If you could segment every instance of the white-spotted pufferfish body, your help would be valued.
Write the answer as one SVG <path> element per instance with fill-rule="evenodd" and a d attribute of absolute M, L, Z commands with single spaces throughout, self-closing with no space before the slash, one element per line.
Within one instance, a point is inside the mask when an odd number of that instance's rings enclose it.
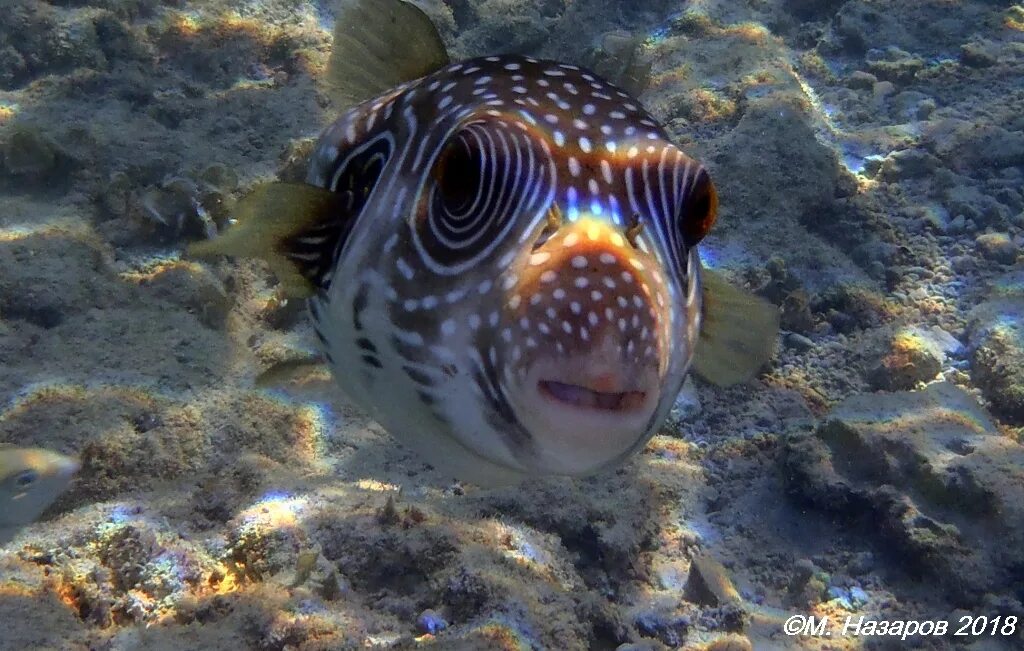
<path fill-rule="evenodd" d="M 465 475 L 585 474 L 616 463 L 643 445 L 664 419 L 679 390 L 695 348 L 701 313 L 700 268 L 695 245 L 714 215 L 715 193 L 707 172 L 670 142 L 659 124 L 625 92 L 579 67 L 520 56 L 493 56 L 456 63 L 353 108 L 320 136 L 306 182 L 348 195 L 358 216 L 328 268 L 317 270 L 318 294 L 309 303 L 323 350 L 345 392 L 389 430 L 410 441 L 437 464 L 455 460 Z"/>
<path fill-rule="evenodd" d="M 578 66 L 520 56 L 489 56 L 451 64 L 436 30 L 423 12 L 404 0 L 345 0 L 339 12 L 329 73 L 337 103 L 351 107 L 318 140 L 305 183 L 271 182 L 258 187 L 237 205 L 238 224 L 213 240 L 190 245 L 194 256 L 239 255 L 266 259 L 287 295 L 307 297 L 321 349 L 343 391 L 400 440 L 420 451 L 424 459 L 459 479 L 494 485 L 537 475 L 584 475 L 617 465 L 643 446 L 665 419 L 692 362 L 699 375 L 720 386 L 746 380 L 771 356 L 778 328 L 778 310 L 701 268 L 696 248 L 716 218 L 717 194 L 706 170 L 672 144 L 664 130 L 625 89 Z M 623 81 L 636 88 L 638 66 Z"/>

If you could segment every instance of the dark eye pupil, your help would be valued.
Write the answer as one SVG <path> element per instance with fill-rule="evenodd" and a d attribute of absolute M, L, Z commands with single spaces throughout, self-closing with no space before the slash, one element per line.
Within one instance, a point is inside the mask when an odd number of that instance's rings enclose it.
<path fill-rule="evenodd" d="M 684 243 L 687 248 L 694 246 L 702 240 L 707 234 L 715 220 L 717 211 L 717 198 L 715 188 L 706 172 L 701 170 L 688 197 L 685 202 L 679 215 L 681 235 Z"/>
<path fill-rule="evenodd" d="M 692 210 L 695 216 L 700 216 L 707 215 L 709 211 L 710 199 L 706 193 L 698 197 L 693 203 Z"/>
<path fill-rule="evenodd" d="M 443 200 L 448 210 L 454 213 L 463 212 L 476 195 L 479 172 L 479 166 L 477 158 L 461 139 L 449 145 L 436 169 L 435 174 Z"/>
<path fill-rule="evenodd" d="M 34 471 L 25 471 L 19 475 L 16 479 L 16 484 L 21 487 L 27 486 L 33 484 L 37 480 L 38 476 Z"/>

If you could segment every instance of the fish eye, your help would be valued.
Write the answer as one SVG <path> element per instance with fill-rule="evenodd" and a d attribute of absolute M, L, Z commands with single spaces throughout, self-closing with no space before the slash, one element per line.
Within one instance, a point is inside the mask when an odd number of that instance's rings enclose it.
<path fill-rule="evenodd" d="M 695 246 L 705 237 L 716 220 L 718 203 L 717 193 L 708 173 L 702 168 L 698 173 L 690 190 L 685 197 L 679 213 L 679 226 L 684 244 L 688 248 Z"/>
<path fill-rule="evenodd" d="M 462 138 L 455 138 L 441 154 L 433 172 L 442 200 L 449 211 L 453 214 L 463 213 L 476 198 L 479 184 L 480 168 L 479 153 Z"/>
<path fill-rule="evenodd" d="M 25 470 L 17 475 L 15 479 L 15 484 L 19 487 L 27 487 L 33 484 L 38 480 L 39 476 L 37 472 L 33 470 Z"/>

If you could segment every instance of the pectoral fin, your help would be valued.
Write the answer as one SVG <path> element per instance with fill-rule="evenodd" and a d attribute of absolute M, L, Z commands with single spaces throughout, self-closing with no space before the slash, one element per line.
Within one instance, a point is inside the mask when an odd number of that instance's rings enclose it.
<path fill-rule="evenodd" d="M 705 268 L 702 273 L 703 291 L 703 322 L 693 364 L 693 371 L 706 381 L 719 386 L 727 386 L 743 382 L 751 378 L 773 355 L 779 329 L 779 309 L 763 299 L 731 285 L 718 273 Z"/>
<path fill-rule="evenodd" d="M 351 211 L 353 196 L 348 192 L 338 193 L 306 184 L 273 182 L 258 186 L 237 204 L 235 215 L 238 223 L 213 239 L 192 244 L 186 250 L 186 256 L 208 258 L 223 255 L 264 259 L 268 263 L 288 296 L 306 298 L 329 281 L 333 268 L 335 254 L 355 221 Z"/>

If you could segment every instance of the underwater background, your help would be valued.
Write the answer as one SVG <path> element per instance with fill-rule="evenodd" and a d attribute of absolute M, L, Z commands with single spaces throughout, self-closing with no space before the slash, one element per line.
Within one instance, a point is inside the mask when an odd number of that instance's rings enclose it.
<path fill-rule="evenodd" d="M 2 0 L 0 18 L 0 445 L 39 446 L 79 457 L 78 479 L 39 520 L 0 545 L 0 649 L 712 649 L 1024 649 L 1024 5 L 992 0 L 453 0 L 422 2 L 456 59 L 510 51 L 585 63 L 616 29 L 642 35 L 653 77 L 641 99 L 685 151 L 708 167 L 720 194 L 720 217 L 701 249 L 705 264 L 780 306 L 783 330 L 774 361 L 750 384 L 723 390 L 690 379 L 662 433 L 620 471 L 583 480 L 551 479 L 490 491 L 450 482 L 347 403 L 322 368 L 265 387 L 260 380 L 309 356 L 314 340 L 302 304 L 278 299 L 273 275 L 258 261 L 183 261 L 181 249 L 226 225 L 234 201 L 260 179 L 301 180 L 315 136 L 337 116 L 322 85 L 334 16 L 333 0 Z M 862 621 L 947 621 L 947 635 L 786 635 L 790 616 Z"/>

